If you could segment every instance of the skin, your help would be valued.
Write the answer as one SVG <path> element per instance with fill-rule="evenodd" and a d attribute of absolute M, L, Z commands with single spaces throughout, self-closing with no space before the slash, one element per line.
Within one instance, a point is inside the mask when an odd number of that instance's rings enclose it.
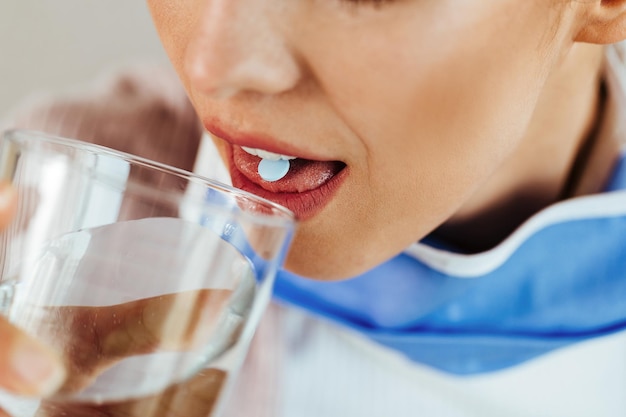
<path fill-rule="evenodd" d="M 545 205 L 557 200 L 573 160 L 598 115 L 598 78 L 601 71 L 602 45 L 626 38 L 626 0 L 393 0 L 376 5 L 336 0 L 192 0 L 181 2 L 153 0 L 147 1 L 165 47 L 202 121 L 220 124 L 225 130 L 261 132 L 318 158 L 345 161 L 350 175 L 327 208 L 301 225 L 286 266 L 307 276 L 328 279 L 352 276 L 387 259 L 433 230 L 453 239 L 465 233 L 480 249 L 506 235 L 514 225 Z M 25 344 L 58 367 L 62 360 L 0 319 L 0 388 L 36 395 L 42 389 L 13 373 L 12 353 Z M 0 223 L 6 224 L 11 215 L 11 190 L 0 188 Z M 475 226 L 486 214 L 493 215 L 489 236 L 475 238 Z M 510 222 L 510 195 L 522 195 L 520 212 Z M 227 145 L 218 138 L 216 143 L 223 150 Z"/>
<path fill-rule="evenodd" d="M 204 290 L 186 292 L 138 300 L 124 304 L 99 307 L 48 307 L 43 310 L 23 311 L 32 318 L 46 322 L 38 336 L 39 342 L 31 341 L 48 356 L 48 360 L 57 360 L 53 352 L 62 353 L 63 369 L 67 370 L 66 376 L 59 381 L 60 386 L 49 386 L 45 395 L 70 395 L 90 385 L 97 376 L 124 358 L 159 351 L 193 351 L 204 345 L 203 341 L 209 338 L 216 327 L 219 314 L 232 293 L 227 290 Z M 42 401 L 35 415 L 39 417 L 68 416 L 141 416 L 150 417 L 207 416 L 214 405 L 227 376 L 225 370 L 211 368 L 203 370 L 189 379 L 171 386 L 161 393 L 141 398 L 100 404 L 89 404 L 54 398 Z M 5 382 L 7 388 L 22 395 L 35 396 L 43 394 L 14 375 Z M 25 336 L 4 322 L 0 322 L 0 328 L 20 343 L 24 343 Z"/>
<path fill-rule="evenodd" d="M 324 210 L 301 224 L 286 264 L 292 271 L 321 280 L 351 277 L 384 261 L 434 230 L 471 251 L 482 250 L 497 242 L 532 213 L 558 199 L 579 146 L 589 133 L 596 114 L 602 47 L 598 45 L 623 38 L 624 1 L 503 0 L 491 1 L 394 0 L 382 2 L 339 0 L 192 0 L 181 2 L 147 0 L 158 32 L 195 108 L 206 126 L 216 125 L 228 132 L 260 133 L 318 160 L 338 160 L 347 164 L 349 176 Z M 229 144 L 217 137 L 215 142 L 224 155 Z M 485 218 L 491 219 L 488 233 L 480 233 Z"/>

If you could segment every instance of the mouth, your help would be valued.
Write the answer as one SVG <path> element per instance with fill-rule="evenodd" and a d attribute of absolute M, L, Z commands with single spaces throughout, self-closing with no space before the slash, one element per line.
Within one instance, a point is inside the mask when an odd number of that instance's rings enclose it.
<path fill-rule="evenodd" d="M 231 135 L 215 125 L 205 123 L 205 127 L 213 136 L 222 140 L 226 145 L 226 156 L 233 186 L 252 193 L 281 205 L 292 211 L 299 220 L 307 220 L 314 216 L 330 203 L 348 174 L 348 168 L 344 162 L 318 159 L 310 154 L 305 154 L 289 144 L 281 144 L 277 141 L 262 135 Z M 268 180 L 263 178 L 259 172 L 259 165 L 262 161 L 266 162 L 280 160 L 285 169 L 279 176 Z"/>
<path fill-rule="evenodd" d="M 350 172 L 345 162 L 321 158 L 317 155 L 301 150 L 288 143 L 284 143 L 262 134 L 246 134 L 239 132 L 233 133 L 225 130 L 215 121 L 205 121 L 204 126 L 207 131 L 226 144 L 226 156 L 233 186 L 267 199 L 285 207 L 293 212 L 299 221 L 312 218 L 329 204 Z M 263 161 L 274 161 L 281 159 L 283 164 L 288 163 L 288 169 L 280 175 L 270 180 L 264 179 L 259 173 L 259 164 Z"/>
<path fill-rule="evenodd" d="M 328 204 L 347 175 L 347 167 L 345 163 L 338 161 L 323 161 L 292 157 L 286 160 L 289 169 L 283 177 L 274 181 L 269 181 L 263 178 L 259 172 L 259 164 L 265 159 L 257 154 L 265 155 L 261 149 L 244 149 L 240 146 L 230 145 L 230 170 L 232 181 L 234 186 L 275 202 L 291 210 L 299 220 L 305 220 L 314 216 Z"/>

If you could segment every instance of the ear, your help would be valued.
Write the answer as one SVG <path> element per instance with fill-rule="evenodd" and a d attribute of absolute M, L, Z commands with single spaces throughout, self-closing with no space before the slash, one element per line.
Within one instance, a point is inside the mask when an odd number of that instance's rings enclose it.
<path fill-rule="evenodd" d="M 581 1 L 579 0 L 575 2 L 579 9 L 580 23 L 579 30 L 574 40 L 578 42 L 583 42 L 597 44 L 609 44 L 618 42 L 626 39 L 626 0 L 587 0 Z"/>

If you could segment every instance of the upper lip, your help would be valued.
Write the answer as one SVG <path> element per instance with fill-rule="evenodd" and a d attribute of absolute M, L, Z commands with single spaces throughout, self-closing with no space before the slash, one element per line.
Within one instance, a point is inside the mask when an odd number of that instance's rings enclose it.
<path fill-rule="evenodd" d="M 324 159 L 297 148 L 290 144 L 282 142 L 268 135 L 261 133 L 237 132 L 226 130 L 216 123 L 208 123 L 204 122 L 204 127 L 209 133 L 218 138 L 237 146 L 261 149 L 278 154 L 294 156 L 298 158 L 319 161 L 330 160 L 332 159 Z"/>

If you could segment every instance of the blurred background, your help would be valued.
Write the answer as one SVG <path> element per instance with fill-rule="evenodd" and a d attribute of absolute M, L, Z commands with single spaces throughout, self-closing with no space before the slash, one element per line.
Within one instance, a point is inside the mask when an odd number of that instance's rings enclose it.
<path fill-rule="evenodd" d="M 0 118 L 20 101 L 33 93 L 63 91 L 78 87 L 93 80 L 95 76 L 108 68 L 127 63 L 158 63 L 167 64 L 167 59 L 159 43 L 144 0 L 0 0 Z"/>

